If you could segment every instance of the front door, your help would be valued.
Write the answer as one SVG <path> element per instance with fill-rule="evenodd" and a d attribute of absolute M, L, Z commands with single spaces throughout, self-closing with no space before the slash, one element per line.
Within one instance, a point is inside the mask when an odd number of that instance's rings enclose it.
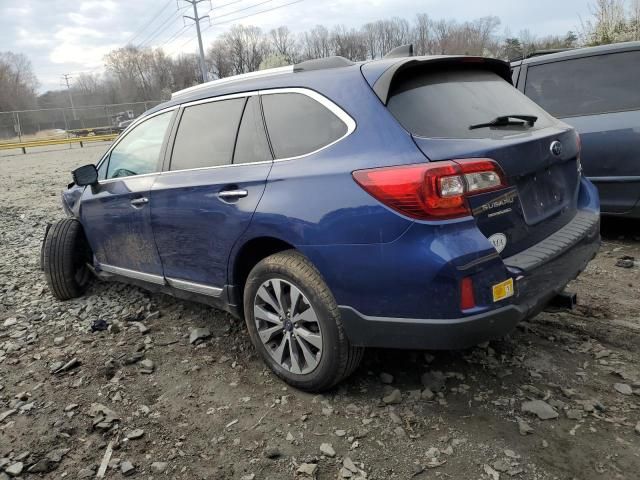
<path fill-rule="evenodd" d="M 151 189 L 151 218 L 155 239 L 162 261 L 165 276 L 169 284 L 175 287 L 218 297 L 227 281 L 228 256 L 236 240 L 247 228 L 264 190 L 272 162 L 272 157 L 265 133 L 258 95 L 248 97 L 216 100 L 185 107 L 180 119 L 172 152 L 169 169 L 157 178 Z"/>
<path fill-rule="evenodd" d="M 115 146 L 99 166 L 100 178 L 98 185 L 86 188 L 81 199 L 80 218 L 96 258 L 103 270 L 160 283 L 162 279 L 162 267 L 151 229 L 149 200 L 151 187 L 157 178 L 161 162 L 161 155 L 174 111 L 150 117 L 132 129 Z"/>

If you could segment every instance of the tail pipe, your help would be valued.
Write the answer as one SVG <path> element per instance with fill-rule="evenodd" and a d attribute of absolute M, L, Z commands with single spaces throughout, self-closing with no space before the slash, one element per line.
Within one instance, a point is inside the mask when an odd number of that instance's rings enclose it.
<path fill-rule="evenodd" d="M 577 301 L 577 294 L 572 292 L 563 291 L 555 296 L 551 301 L 550 304 L 555 307 L 565 309 L 572 310 L 576 307 Z"/>

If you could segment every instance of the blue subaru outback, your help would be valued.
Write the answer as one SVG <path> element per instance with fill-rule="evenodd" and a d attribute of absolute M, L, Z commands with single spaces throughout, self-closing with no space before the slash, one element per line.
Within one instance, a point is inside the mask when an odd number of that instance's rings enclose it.
<path fill-rule="evenodd" d="M 273 371 L 291 385 L 314 392 L 330 388 L 356 369 L 366 347 L 429 349 L 461 349 L 508 333 L 519 321 L 536 314 L 585 268 L 599 246 L 599 200 L 594 186 L 581 175 L 579 138 L 573 129 L 548 114 L 511 85 L 509 64 L 493 59 L 445 56 L 419 57 L 393 55 L 388 58 L 355 64 L 339 56 L 215 81 L 175 93 L 170 101 L 146 113 L 125 130 L 97 164 L 78 168 L 62 200 L 68 217 L 51 226 L 43 242 L 42 263 L 51 292 L 61 300 L 81 295 L 91 276 L 122 281 L 219 307 L 245 320 L 253 345 Z"/>

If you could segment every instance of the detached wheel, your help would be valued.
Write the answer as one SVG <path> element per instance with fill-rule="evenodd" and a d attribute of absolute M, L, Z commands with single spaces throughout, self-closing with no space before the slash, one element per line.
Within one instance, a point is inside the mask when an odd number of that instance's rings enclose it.
<path fill-rule="evenodd" d="M 339 311 L 333 296 L 317 270 L 305 257 L 292 250 L 271 255 L 259 262 L 249 274 L 244 291 L 244 309 L 247 326 L 252 342 L 265 362 L 275 374 L 291 385 L 302 390 L 315 392 L 329 389 L 351 374 L 360 363 L 365 349 L 351 346 L 343 330 Z"/>
<path fill-rule="evenodd" d="M 85 264 L 91 260 L 91 252 L 85 237 L 82 226 L 78 220 L 69 218 L 60 220 L 52 225 L 47 232 L 43 245 L 42 264 L 48 286 L 52 294 L 59 300 L 67 300 L 81 296 L 84 292 L 91 278 L 91 273 Z"/>

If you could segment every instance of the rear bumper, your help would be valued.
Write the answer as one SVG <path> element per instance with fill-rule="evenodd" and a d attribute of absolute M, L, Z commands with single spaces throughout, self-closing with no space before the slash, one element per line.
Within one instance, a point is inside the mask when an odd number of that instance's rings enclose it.
<path fill-rule="evenodd" d="M 487 340 L 498 338 L 510 332 L 520 321 L 533 316 L 540 312 L 554 296 L 561 292 L 569 282 L 579 274 L 596 254 L 600 244 L 598 211 L 586 210 L 580 212 L 576 219 L 551 237 L 515 257 L 505 260 L 505 266 L 515 281 L 515 296 L 510 299 L 510 304 L 484 312 L 458 318 L 437 319 L 421 318 L 396 318 L 365 315 L 348 306 L 340 306 L 343 323 L 347 336 L 354 345 L 372 347 L 418 349 L 456 349 L 467 348 Z"/>

